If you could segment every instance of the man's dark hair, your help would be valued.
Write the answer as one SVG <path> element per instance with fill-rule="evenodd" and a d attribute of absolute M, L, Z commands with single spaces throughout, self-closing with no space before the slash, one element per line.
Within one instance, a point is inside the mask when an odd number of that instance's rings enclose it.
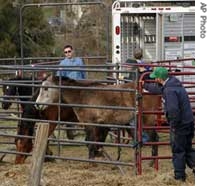
<path fill-rule="evenodd" d="M 64 49 L 69 48 L 71 48 L 72 51 L 73 49 L 72 45 L 66 45 L 65 44 Z"/>

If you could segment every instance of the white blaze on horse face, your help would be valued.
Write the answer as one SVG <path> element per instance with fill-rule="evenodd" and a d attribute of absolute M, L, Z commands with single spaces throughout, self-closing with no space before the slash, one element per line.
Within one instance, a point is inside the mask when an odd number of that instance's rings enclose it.
<path fill-rule="evenodd" d="M 54 103 L 55 99 L 54 101 L 55 92 L 58 91 L 56 88 L 46 87 L 49 86 L 53 86 L 51 85 L 53 84 L 48 81 L 44 81 L 42 84 L 42 86 L 46 86 L 45 87 L 41 87 L 40 90 L 39 94 L 36 100 L 36 102 L 42 110 L 48 107 L 50 105 L 45 105 L 41 103 Z"/>

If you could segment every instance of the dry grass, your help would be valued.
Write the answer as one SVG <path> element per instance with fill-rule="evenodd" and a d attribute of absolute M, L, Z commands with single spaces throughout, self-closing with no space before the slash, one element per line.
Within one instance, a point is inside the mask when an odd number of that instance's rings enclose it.
<path fill-rule="evenodd" d="M 188 176 L 186 183 L 181 183 L 173 179 L 173 172 L 171 160 L 160 160 L 159 171 L 155 171 L 154 168 L 150 167 L 148 161 L 143 161 L 143 174 L 139 176 L 135 176 L 135 172 L 133 167 L 121 167 L 124 171 L 126 175 L 121 175 L 118 168 L 114 165 L 110 165 L 87 163 L 76 162 L 72 161 L 67 161 L 57 160 L 53 163 L 44 163 L 42 174 L 42 178 L 41 183 L 42 186 L 74 186 L 140 186 L 168 186 L 172 185 L 176 186 L 180 185 L 187 186 L 194 186 L 195 181 L 194 176 L 190 169 L 186 170 Z M 30 168 L 30 159 L 29 157 L 24 165 L 15 165 L 10 162 L 13 162 L 14 156 L 9 154 L 4 160 L 11 163 L 0 163 L 0 174 L 1 186 L 23 186 L 27 185 L 27 181 L 29 176 Z M 87 149 L 84 147 L 66 147 L 61 149 L 61 153 L 66 156 L 87 157 Z M 132 161 L 133 151 L 129 149 L 123 149 L 121 158 L 125 161 Z M 161 155 L 170 153 L 170 149 L 167 147 L 163 147 L 159 149 Z M 116 154 L 116 149 L 106 148 L 106 150 L 114 159 Z M 150 148 L 144 148 L 144 154 L 150 153 Z M 54 153 L 56 150 L 54 147 Z"/>

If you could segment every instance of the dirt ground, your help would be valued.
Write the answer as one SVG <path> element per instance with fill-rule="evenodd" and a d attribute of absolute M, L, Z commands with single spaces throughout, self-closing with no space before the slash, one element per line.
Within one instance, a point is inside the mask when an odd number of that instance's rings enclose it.
<path fill-rule="evenodd" d="M 135 175 L 134 167 L 129 167 L 121 166 L 126 175 L 122 175 L 118 168 L 113 165 L 86 163 L 79 162 L 66 160 L 57 160 L 52 163 L 44 163 L 42 173 L 41 186 L 171 186 L 169 185 L 178 186 L 195 186 L 195 180 L 194 175 L 190 169 L 186 168 L 187 178 L 186 183 L 182 183 L 173 179 L 173 172 L 171 160 L 159 160 L 159 171 L 155 171 L 154 167 L 150 167 L 148 161 L 143 161 L 143 171 L 142 175 L 138 176 Z M 29 178 L 31 165 L 30 160 L 30 156 L 27 160 L 25 164 L 21 165 L 15 165 L 14 162 L 15 155 L 7 155 L 0 164 L 0 186 L 26 186 Z M 83 150 L 80 150 L 76 148 L 71 148 L 71 152 L 68 150 L 68 154 L 65 147 L 65 155 L 69 154 L 69 151 L 72 155 L 77 154 L 77 158 L 78 157 L 86 155 Z M 131 154 L 127 150 L 122 152 L 124 160 L 131 158 Z M 164 152 L 165 151 L 169 151 L 168 147 L 164 147 L 160 150 Z"/>

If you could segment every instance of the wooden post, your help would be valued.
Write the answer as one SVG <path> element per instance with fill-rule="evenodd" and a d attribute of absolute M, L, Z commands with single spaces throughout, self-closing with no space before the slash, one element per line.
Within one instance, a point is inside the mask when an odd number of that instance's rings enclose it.
<path fill-rule="evenodd" d="M 28 186 L 39 186 L 41 177 L 42 167 L 46 150 L 48 138 L 49 124 L 47 123 L 38 124 L 38 126 L 37 128 L 35 142 L 32 155 L 32 160 L 29 179 Z"/>

